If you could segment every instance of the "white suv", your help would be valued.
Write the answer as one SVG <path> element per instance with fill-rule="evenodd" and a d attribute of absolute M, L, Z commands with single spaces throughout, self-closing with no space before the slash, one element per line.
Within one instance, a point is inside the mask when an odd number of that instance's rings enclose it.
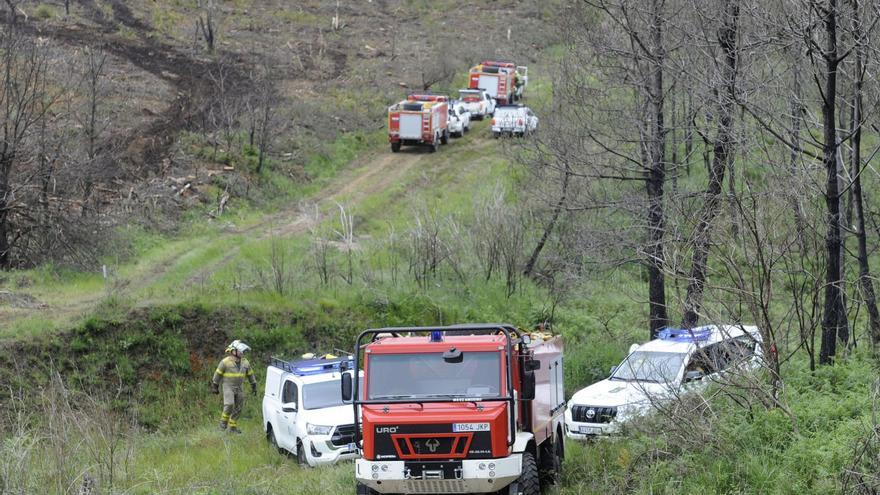
<path fill-rule="evenodd" d="M 471 115 L 467 109 L 458 101 L 450 102 L 448 113 L 449 114 L 448 125 L 448 129 L 451 136 L 462 137 L 464 133 L 469 131 L 470 125 Z"/>
<path fill-rule="evenodd" d="M 267 440 L 281 452 L 288 452 L 295 455 L 300 464 L 312 466 L 335 463 L 340 460 L 356 458 L 358 454 L 354 442 L 354 415 L 352 405 L 344 405 L 341 400 L 341 371 L 353 368 L 353 357 L 324 359 L 312 359 L 290 362 L 274 358 L 267 371 L 265 390 L 262 406 L 264 428 Z"/>
<path fill-rule="evenodd" d="M 724 325 L 720 326 L 711 325 L 690 330 L 667 329 L 660 331 L 660 337 L 641 345 L 633 344 L 629 354 L 620 365 L 613 367 L 608 378 L 576 392 L 569 401 L 565 414 L 565 428 L 567 437 L 580 440 L 617 432 L 624 421 L 650 412 L 653 403 L 669 398 L 679 391 L 691 391 L 703 388 L 714 378 L 733 369 L 748 369 L 758 367 L 762 358 L 761 336 L 757 326 Z"/>

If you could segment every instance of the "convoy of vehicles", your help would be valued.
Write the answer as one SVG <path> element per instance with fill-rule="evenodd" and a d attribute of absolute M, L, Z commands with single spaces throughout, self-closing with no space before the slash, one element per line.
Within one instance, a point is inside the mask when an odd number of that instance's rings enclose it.
<path fill-rule="evenodd" d="M 354 423 L 351 405 L 343 405 L 339 395 L 341 370 L 353 368 L 353 357 L 336 358 L 329 355 L 327 358 L 302 360 L 293 362 L 273 358 L 267 370 L 264 395 L 262 405 L 263 425 L 267 440 L 281 452 L 294 455 L 300 464 L 312 466 L 323 464 L 332 464 L 340 460 L 356 458 L 358 454 L 354 442 Z"/>
<path fill-rule="evenodd" d="M 461 102 L 455 101 L 451 101 L 449 108 L 449 122 L 448 127 L 451 136 L 462 137 L 465 132 L 469 131 L 471 118 L 471 114 Z"/>
<path fill-rule="evenodd" d="M 448 120 L 448 96 L 442 95 L 412 93 L 404 100 L 388 108 L 388 118 L 389 140 L 392 152 L 399 152 L 402 145 L 427 145 L 432 152 L 438 151 L 440 144 L 448 144 L 449 137 Z"/>
<path fill-rule="evenodd" d="M 562 337 L 524 333 L 507 324 L 471 324 L 445 327 L 381 328 L 360 333 L 351 356 L 289 361 L 274 359 L 268 368 L 263 403 L 263 423 L 268 441 L 281 452 L 293 453 L 301 464 L 313 466 L 355 458 L 356 494 L 487 493 L 514 495 L 539 495 L 546 484 L 557 481 L 564 455 L 564 438 L 585 440 L 618 432 L 624 422 L 649 412 L 653 406 L 684 392 L 697 391 L 731 370 L 757 368 L 762 357 L 761 334 L 755 326 L 713 325 L 692 329 L 664 329 L 655 340 L 631 347 L 628 356 L 610 371 L 610 376 L 575 393 L 566 404 L 564 387 Z M 491 131 L 494 136 L 524 136 L 537 131 L 538 117 L 526 106 L 512 103 L 521 99 L 528 80 L 527 67 L 499 61 L 485 61 L 470 69 L 469 88 L 459 91 L 460 100 L 451 101 L 447 96 L 416 92 L 388 109 L 388 131 L 392 152 L 398 152 L 403 145 L 425 145 L 435 152 L 453 136 L 459 137 L 469 130 L 471 120 L 492 116 Z"/>
<path fill-rule="evenodd" d="M 493 116 L 496 104 L 494 99 L 482 88 L 477 89 L 463 89 L 459 90 L 459 96 L 460 100 L 470 113 L 472 118 L 476 120 L 482 120 L 488 116 Z"/>
<path fill-rule="evenodd" d="M 514 101 L 521 100 L 528 82 L 528 67 L 518 66 L 511 62 L 486 60 L 470 69 L 468 88 L 459 90 L 460 100 L 453 102 L 445 95 L 415 92 L 388 108 L 388 136 L 392 152 L 399 152 L 403 146 L 426 146 L 432 152 L 438 151 L 441 144 L 448 144 L 450 136 L 461 136 L 470 129 L 470 119 L 479 120 L 494 115 L 492 130 L 494 136 L 509 135 L 524 136 L 536 130 L 538 119 L 528 107 L 513 106 Z M 503 111 L 500 120 L 498 114 L 499 110 Z"/>
<path fill-rule="evenodd" d="M 540 336 L 534 339 L 505 324 L 477 324 L 446 327 L 385 328 L 361 332 L 355 346 L 355 369 L 364 368 L 363 386 L 353 380 L 353 371 L 342 376 L 342 397 L 352 402 L 357 443 L 363 456 L 354 463 L 358 494 L 465 493 L 501 493 L 539 495 L 542 486 L 553 481 L 559 472 L 564 453 L 562 416 L 565 405 L 563 385 L 563 344 L 560 337 Z"/>
<path fill-rule="evenodd" d="M 565 416 L 566 435 L 570 438 L 582 440 L 619 431 L 621 424 L 632 418 L 648 413 L 654 404 L 686 392 L 702 389 L 719 376 L 734 369 L 746 369 L 758 366 L 762 356 L 761 335 L 756 326 L 712 325 L 689 330 L 679 329 L 662 330 L 659 337 L 642 345 L 633 345 L 624 361 L 612 369 L 609 377 L 575 393 L 569 401 Z"/>
<path fill-rule="evenodd" d="M 521 137 L 532 133 L 537 130 L 538 122 L 538 117 L 534 114 L 530 108 L 520 105 L 500 105 L 496 107 L 491 129 L 494 137 L 498 138 L 505 135 Z"/>

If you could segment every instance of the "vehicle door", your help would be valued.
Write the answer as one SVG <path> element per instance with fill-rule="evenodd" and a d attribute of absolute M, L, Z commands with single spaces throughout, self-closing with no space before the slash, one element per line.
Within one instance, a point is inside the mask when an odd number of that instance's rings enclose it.
<path fill-rule="evenodd" d="M 691 353 L 685 366 L 684 374 L 682 380 L 682 386 L 687 390 L 691 390 L 704 388 L 723 368 L 726 364 L 719 361 L 719 351 L 721 343 L 711 344 L 712 345 L 699 346 Z"/>
<path fill-rule="evenodd" d="M 299 402 L 299 387 L 292 377 L 286 377 L 282 385 L 280 418 L 279 431 L 277 436 L 277 440 L 280 446 L 289 450 L 294 448 L 296 441 L 296 424 Z"/>
<path fill-rule="evenodd" d="M 737 337 L 729 339 L 723 343 L 729 361 L 728 368 L 752 369 L 760 365 L 759 348 L 760 343 L 755 339 L 749 335 L 742 335 Z"/>

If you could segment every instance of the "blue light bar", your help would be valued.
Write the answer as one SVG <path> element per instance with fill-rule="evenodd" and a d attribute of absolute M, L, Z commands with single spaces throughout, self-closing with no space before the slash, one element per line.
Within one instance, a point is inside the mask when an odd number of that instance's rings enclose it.
<path fill-rule="evenodd" d="M 272 358 L 272 365 L 288 372 L 301 376 L 305 376 L 340 372 L 344 369 L 354 369 L 354 360 L 352 356 L 332 359 L 314 359 L 291 362 L 286 361 L 276 358 Z"/>
<path fill-rule="evenodd" d="M 432 330 L 430 336 L 430 341 L 433 342 L 442 342 L 443 340 L 442 331 L 438 330 Z"/>
<path fill-rule="evenodd" d="M 658 338 L 662 340 L 678 342 L 691 342 L 708 340 L 712 332 L 712 327 L 707 326 L 690 329 L 672 328 L 664 328 L 658 332 Z"/>

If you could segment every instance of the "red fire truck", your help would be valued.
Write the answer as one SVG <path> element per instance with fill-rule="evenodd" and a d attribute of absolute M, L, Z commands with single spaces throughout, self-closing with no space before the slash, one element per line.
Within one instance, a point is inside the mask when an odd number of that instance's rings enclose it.
<path fill-rule="evenodd" d="M 528 70 L 524 67 L 519 68 L 512 62 L 493 61 L 487 60 L 471 68 L 469 74 L 469 89 L 475 89 L 482 88 L 491 96 L 496 99 L 497 104 L 502 105 L 511 104 L 518 98 L 522 98 L 522 91 L 526 83 L 526 76 L 520 74 L 517 70 Z"/>
<path fill-rule="evenodd" d="M 542 485 L 556 481 L 564 454 L 563 435 L 564 392 L 563 387 L 563 344 L 560 337 L 523 334 L 508 324 L 470 324 L 444 327 L 385 328 L 363 331 L 357 339 L 355 370 L 363 366 L 363 385 L 353 379 L 353 369 L 342 376 L 342 399 L 353 403 L 355 422 L 355 443 L 362 456 L 355 464 L 358 495 L 390 494 L 501 493 L 512 495 L 539 495 Z"/>
<path fill-rule="evenodd" d="M 448 97 L 444 95 L 424 94 L 411 94 L 404 100 L 388 108 L 388 116 L 389 140 L 392 152 L 399 152 L 402 145 L 429 145 L 432 152 L 439 150 L 439 144 L 448 144 L 449 132 L 447 127 L 448 117 Z"/>

